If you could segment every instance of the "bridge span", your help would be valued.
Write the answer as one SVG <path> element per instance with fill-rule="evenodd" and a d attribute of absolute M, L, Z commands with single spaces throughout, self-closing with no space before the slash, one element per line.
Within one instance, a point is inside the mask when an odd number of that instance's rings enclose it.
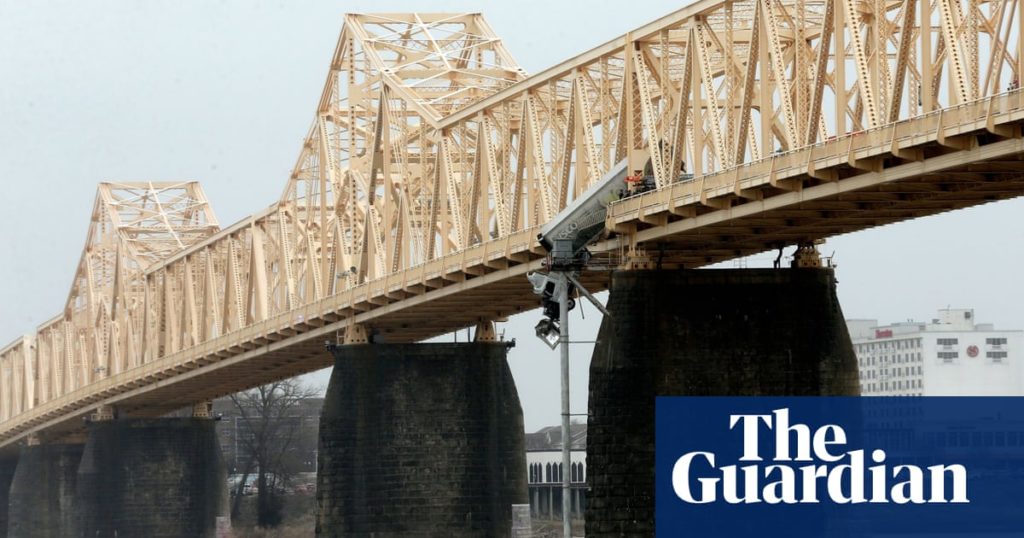
<path fill-rule="evenodd" d="M 278 202 L 222 229 L 198 183 L 107 182 L 99 186 L 88 237 L 66 304 L 55 318 L 0 350 L 0 447 L 10 450 L 23 441 L 58 440 L 82 432 L 84 417 L 112 407 L 129 416 L 150 417 L 333 364 L 324 342 L 409 343 L 507 317 L 538 305 L 524 274 L 543 268 L 545 254 L 536 241 L 537 230 L 619 160 L 650 176 L 654 189 L 611 202 L 607 219 L 608 235 L 591 248 L 600 262 L 628 267 L 691 268 L 1024 194 L 1024 96 L 1018 86 L 1024 66 L 1020 0 L 883 0 L 702 0 L 532 76 L 525 74 L 480 14 L 347 14 L 311 126 Z M 581 280 L 594 291 L 612 286 L 608 271 L 587 271 Z"/>
<path fill-rule="evenodd" d="M 1024 117 L 1024 97 L 1016 91 L 864 132 L 856 133 L 624 199 L 610 206 L 609 227 L 621 233 L 597 245 L 596 252 L 623 256 L 631 238 L 664 263 L 694 268 L 794 244 L 1024 194 L 1024 175 L 1020 173 L 1024 142 L 1019 136 L 1019 123 Z M 4 349 L 5 370 L 5 445 L 32 431 L 81 427 L 81 418 L 100 405 L 118 405 L 135 414 L 157 415 L 278 379 L 331 366 L 332 358 L 324 352 L 324 342 L 342 341 L 345 330 L 355 324 L 367 325 L 385 342 L 414 342 L 535 308 L 538 303 L 523 275 L 541 269 L 544 253 L 536 241 L 536 225 L 342 290 L 264 319 L 240 324 L 239 328 L 169 353 L 151 360 L 123 355 L 82 357 L 85 365 L 110 364 L 111 374 L 40 362 L 44 358 L 69 354 L 52 327 L 65 324 L 62 317 L 41 327 L 38 336 L 22 338 Z M 200 253 L 253 232 L 255 217 L 210 236 L 189 250 Z M 173 312 L 196 330 L 201 322 L 188 318 L 198 312 L 212 282 L 207 278 L 187 297 L 163 297 L 188 303 L 194 312 Z M 597 271 L 584 275 L 584 283 L 596 291 L 608 288 L 608 274 Z M 190 259 L 187 251 L 155 264 L 157 273 Z M 76 374 L 89 382 L 55 398 L 63 383 L 74 385 Z M 212 317 L 227 306 L 220 297 L 205 313 Z M 150 349 L 160 349 L 161 340 L 174 339 L 165 332 L 149 342 Z M 139 184 L 140 193 L 164 190 L 171 186 Z M 256 282 L 236 286 L 252 296 Z M 17 378 L 15 372 L 33 376 L 31 384 Z M 145 349 L 139 333 L 135 349 Z M 231 269 L 242 279 L 241 264 Z M 183 329 L 178 337 L 192 337 Z"/>

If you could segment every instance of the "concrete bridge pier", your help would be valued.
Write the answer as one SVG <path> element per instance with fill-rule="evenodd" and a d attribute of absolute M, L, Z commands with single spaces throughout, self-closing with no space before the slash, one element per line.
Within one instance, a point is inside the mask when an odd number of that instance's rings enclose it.
<path fill-rule="evenodd" d="M 612 316 L 603 320 L 590 367 L 589 411 L 587 453 L 589 494 L 586 509 L 586 535 L 590 537 L 654 535 L 654 417 L 656 396 L 815 396 L 859 394 L 857 362 L 835 291 L 836 280 L 831 269 L 795 269 L 620 271 L 613 274 L 608 305 Z"/>
<path fill-rule="evenodd" d="M 320 421 L 316 534 L 320 537 L 355 536 L 509 536 L 512 529 L 512 505 L 527 503 L 525 443 L 521 405 L 506 360 L 507 344 L 481 341 L 475 343 L 449 344 L 355 344 L 334 347 L 335 363 Z"/>
<path fill-rule="evenodd" d="M 63 538 L 73 535 L 77 473 L 84 447 L 82 443 L 43 443 L 33 440 L 22 448 L 10 488 L 7 531 L 10 538 Z"/>
<path fill-rule="evenodd" d="M 132 536 L 150 538 L 215 537 L 217 518 L 227 512 L 226 470 L 216 435 L 214 419 L 194 418 L 122 418 L 91 422 L 77 477 L 76 538 L 120 538 Z"/>

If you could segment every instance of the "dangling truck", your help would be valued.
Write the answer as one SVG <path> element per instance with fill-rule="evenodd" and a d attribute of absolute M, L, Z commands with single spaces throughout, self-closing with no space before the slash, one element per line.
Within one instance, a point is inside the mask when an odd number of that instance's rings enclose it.
<path fill-rule="evenodd" d="M 589 254 L 585 247 L 600 236 L 604 232 L 608 205 L 623 196 L 627 177 L 628 159 L 623 159 L 612 167 L 605 175 L 554 217 L 551 221 L 542 227 L 537 237 L 541 245 L 551 255 L 551 270 L 579 268 L 586 264 Z"/>
<path fill-rule="evenodd" d="M 538 325 L 538 334 L 550 332 L 560 317 L 558 300 L 562 287 L 569 287 L 567 296 L 574 297 L 578 288 L 572 274 L 583 268 L 591 256 L 586 247 L 604 232 L 608 205 L 622 197 L 624 192 L 628 161 L 623 159 L 543 227 L 537 237 L 541 245 L 549 254 L 548 273 L 529 273 L 527 276 L 536 294 L 540 296 L 545 316 L 549 317 Z M 575 306 L 575 300 L 570 298 L 568 306 L 570 310 Z M 580 289 L 590 299 L 589 294 Z"/>

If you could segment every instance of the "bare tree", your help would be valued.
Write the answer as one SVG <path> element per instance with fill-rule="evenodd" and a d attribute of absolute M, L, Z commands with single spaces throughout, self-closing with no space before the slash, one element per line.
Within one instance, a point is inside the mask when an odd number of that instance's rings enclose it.
<path fill-rule="evenodd" d="M 235 394 L 230 397 L 241 417 L 242 429 L 239 441 L 248 457 L 232 503 L 232 519 L 238 516 L 240 501 L 249 475 L 255 472 L 257 479 L 257 526 L 262 527 L 275 527 L 281 523 L 283 502 L 281 494 L 286 476 L 285 458 L 301 425 L 301 419 L 296 420 L 298 408 L 307 400 L 320 394 L 318 389 L 304 385 L 295 379 L 286 379 Z"/>

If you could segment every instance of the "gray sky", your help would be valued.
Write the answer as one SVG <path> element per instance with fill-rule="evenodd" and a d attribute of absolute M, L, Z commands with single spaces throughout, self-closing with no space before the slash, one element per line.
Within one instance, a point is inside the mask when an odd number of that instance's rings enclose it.
<path fill-rule="evenodd" d="M 58 313 L 65 300 L 85 236 L 97 182 L 108 180 L 200 180 L 223 226 L 270 204 L 279 197 L 313 116 L 345 12 L 410 11 L 482 12 L 527 72 L 536 72 L 685 5 L 669 1 L 619 2 L 588 0 L 475 2 L 433 1 L 406 2 L 290 0 L 286 2 L 223 0 L 40 2 L 0 0 L 0 182 L 5 211 L 0 211 L 0 246 L 6 254 L 0 264 L 0 347 Z M 933 318 L 934 310 L 948 306 L 975 307 L 978 318 L 1004 328 L 1024 328 L 1024 287 L 1018 278 L 1024 263 L 1024 202 L 1020 199 L 879 228 L 830 240 L 824 251 L 837 253 L 840 298 L 847 317 L 876 318 L 883 322 Z M 540 315 L 536 311 L 515 317 L 501 328 L 519 343 L 510 356 L 529 431 L 558 422 L 558 356 L 534 339 L 532 327 Z M 586 413 L 585 390 L 589 345 L 573 350 L 573 413 Z M 574 312 L 574 332 L 581 340 L 594 338 L 600 314 L 585 304 L 586 321 Z M 749 266 L 771 266 L 771 254 L 750 259 Z M 325 384 L 326 373 L 313 378 Z"/>

